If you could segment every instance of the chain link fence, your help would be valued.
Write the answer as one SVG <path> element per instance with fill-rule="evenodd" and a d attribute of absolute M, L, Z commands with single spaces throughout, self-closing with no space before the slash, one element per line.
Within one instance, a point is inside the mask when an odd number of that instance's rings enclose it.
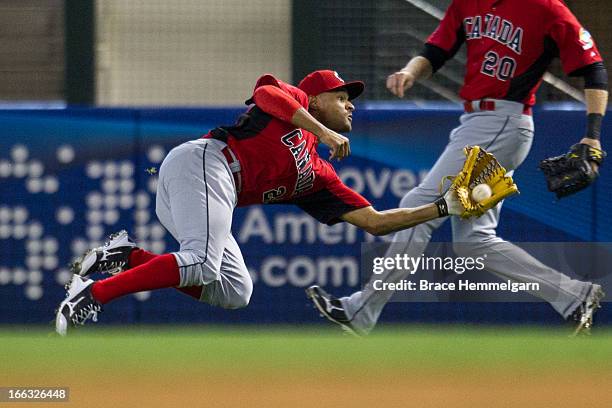
<path fill-rule="evenodd" d="M 128 106 L 141 105 L 234 105 L 242 102 L 257 77 L 264 72 L 271 72 L 283 79 L 296 81 L 313 69 L 333 67 L 348 79 L 363 79 L 368 85 L 363 100 L 393 100 L 385 87 L 385 76 L 401 67 L 421 50 L 422 44 L 438 23 L 438 19 L 414 4 L 421 3 L 443 12 L 451 0 L 254 0 L 247 2 L 236 0 L 179 0 L 170 3 L 159 0 L 134 0 L 127 2 L 115 0 L 96 0 L 96 91 L 98 105 Z M 0 101 L 36 100 L 62 100 L 65 95 L 65 70 L 64 15 L 67 2 L 56 0 L 7 0 L 0 3 Z M 612 33 L 608 30 L 611 14 L 607 0 L 580 1 L 566 0 L 568 5 L 595 38 L 611 71 L 612 49 Z M 454 99 L 464 76 L 463 49 L 432 80 L 417 84 L 410 96 L 416 100 Z M 538 94 L 539 102 L 573 100 L 567 95 L 544 82 Z M 566 78 L 556 60 L 550 71 L 578 89 L 582 88 L 582 78 Z M 295 49 L 303 42 L 311 42 L 306 53 L 296 54 Z M 311 11 L 306 14 L 295 13 L 306 8 Z"/>

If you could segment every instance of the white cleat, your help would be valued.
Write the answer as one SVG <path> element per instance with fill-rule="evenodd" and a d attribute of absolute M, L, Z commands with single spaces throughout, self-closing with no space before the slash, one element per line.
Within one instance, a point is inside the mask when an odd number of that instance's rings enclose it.
<path fill-rule="evenodd" d="M 574 313 L 574 317 L 578 324 L 573 334 L 575 336 L 579 334 L 584 334 L 589 335 L 593 324 L 593 314 L 601 307 L 600 303 L 605 296 L 605 294 L 601 286 L 594 283 L 584 303 L 580 305 Z"/>
<path fill-rule="evenodd" d="M 91 287 L 95 281 L 88 279 L 84 279 L 77 275 L 73 275 L 71 282 L 67 286 L 67 297 L 60 305 L 56 312 L 56 317 L 55 321 L 56 331 L 60 336 L 65 336 L 70 326 L 84 325 L 89 318 L 96 323 L 98 313 L 102 311 L 102 305 L 95 300 L 91 294 Z"/>
<path fill-rule="evenodd" d="M 89 250 L 78 259 L 71 264 L 70 268 L 73 273 L 84 277 L 97 272 L 114 275 L 123 271 L 127 264 L 130 252 L 135 247 L 135 243 L 129 238 L 128 234 L 124 229 L 109 236 L 109 241 L 102 246 Z"/>

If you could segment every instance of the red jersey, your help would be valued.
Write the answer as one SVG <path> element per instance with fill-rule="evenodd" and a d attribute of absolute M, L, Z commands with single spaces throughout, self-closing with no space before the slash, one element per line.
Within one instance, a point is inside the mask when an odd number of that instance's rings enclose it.
<path fill-rule="evenodd" d="M 340 221 L 340 216 L 350 211 L 371 205 L 366 199 L 343 184 L 330 163 L 320 158 L 317 152 L 318 139 L 315 135 L 302 129 L 298 129 L 286 121 L 277 118 L 266 112 L 281 113 L 275 106 L 263 107 L 253 105 L 245 114 L 241 115 L 234 126 L 215 128 L 204 137 L 225 141 L 240 162 L 242 187 L 238 197 L 238 206 L 245 206 L 255 204 L 295 204 L 320 221 L 331 225 Z M 301 107 L 308 108 L 308 96 L 298 88 L 279 81 L 267 74 L 258 80 L 258 86 L 271 85 L 277 86 L 293 100 L 297 101 Z"/>
<path fill-rule="evenodd" d="M 535 103 L 535 93 L 541 82 L 542 77 L 553 58 L 560 57 L 564 72 L 568 74 L 586 66 L 603 60 L 592 38 L 561 0 L 453 0 L 440 24 L 427 40 L 428 44 L 439 47 L 451 58 L 463 42 L 467 42 L 467 62 L 464 83 L 459 95 L 466 100 L 475 100 L 487 98 L 513 100 L 530 106 Z"/>

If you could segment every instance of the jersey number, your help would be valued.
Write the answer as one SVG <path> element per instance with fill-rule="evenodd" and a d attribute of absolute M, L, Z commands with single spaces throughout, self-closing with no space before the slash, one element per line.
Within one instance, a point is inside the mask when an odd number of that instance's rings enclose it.
<path fill-rule="evenodd" d="M 283 186 L 279 186 L 279 187 L 275 189 L 269 190 L 263 193 L 263 202 L 266 203 L 270 203 L 279 199 L 286 193 L 286 188 Z"/>
<path fill-rule="evenodd" d="M 506 81 L 513 77 L 516 67 L 516 61 L 512 58 L 507 56 L 500 59 L 499 55 L 495 51 L 490 51 L 485 55 L 485 59 L 482 65 L 481 70 L 482 73 L 489 76 L 498 78 L 499 80 Z"/>

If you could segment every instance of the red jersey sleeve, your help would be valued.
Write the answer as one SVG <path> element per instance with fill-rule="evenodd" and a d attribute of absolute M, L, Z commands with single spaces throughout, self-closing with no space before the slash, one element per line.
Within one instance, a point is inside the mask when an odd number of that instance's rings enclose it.
<path fill-rule="evenodd" d="M 345 185 L 334 172 L 332 176 L 327 176 L 325 187 L 313 193 L 302 196 L 292 199 L 292 203 L 296 205 L 320 222 L 329 225 L 333 225 L 342 221 L 341 216 L 351 211 L 361 208 L 372 206 L 367 199 Z"/>
<path fill-rule="evenodd" d="M 548 28 L 548 32 L 555 42 L 558 48 L 563 69 L 567 75 L 578 69 L 603 60 L 590 33 L 583 28 L 576 18 L 561 0 L 550 0 L 551 23 Z"/>
<path fill-rule="evenodd" d="M 429 37 L 426 42 L 427 43 L 438 47 L 450 54 L 454 54 L 461 44 L 465 41 L 465 37 L 463 27 L 463 23 L 459 7 L 457 0 L 453 0 L 440 23 L 434 32 Z"/>
<path fill-rule="evenodd" d="M 265 112 L 285 122 L 290 123 L 293 116 L 298 109 L 302 107 L 302 104 L 279 88 L 271 85 L 264 85 L 256 89 L 253 95 L 253 100 L 257 106 L 261 108 Z"/>
<path fill-rule="evenodd" d="M 308 109 L 308 97 L 305 92 L 298 88 L 294 86 L 285 83 L 279 80 L 280 89 L 297 101 L 300 105 L 306 109 Z"/>

